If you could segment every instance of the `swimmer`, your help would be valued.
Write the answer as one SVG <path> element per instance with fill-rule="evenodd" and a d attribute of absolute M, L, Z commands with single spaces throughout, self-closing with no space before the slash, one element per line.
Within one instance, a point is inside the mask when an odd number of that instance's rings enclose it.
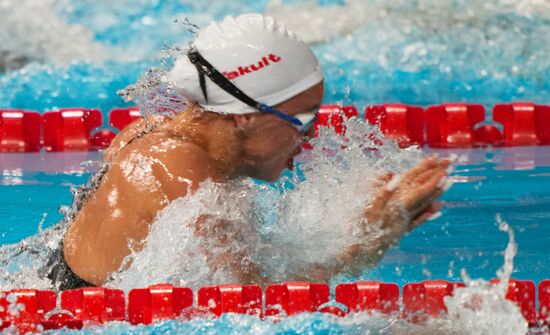
<path fill-rule="evenodd" d="M 157 117 L 149 121 L 155 125 L 149 127 L 143 119 L 136 121 L 119 133 L 105 153 L 107 167 L 98 178 L 98 186 L 84 203 L 65 233 L 62 244 L 52 257 L 49 277 L 58 289 L 103 285 L 119 269 L 125 257 L 142 249 L 150 228 L 158 213 L 174 200 L 194 192 L 206 179 L 222 183 L 238 178 L 249 177 L 271 182 L 277 180 L 285 168 L 291 168 L 293 157 L 300 153 L 302 144 L 315 121 L 324 93 L 324 79 L 318 62 L 310 48 L 282 25 L 270 18 L 255 14 L 246 14 L 209 25 L 198 33 L 187 53 L 176 60 L 166 79 L 191 102 L 188 108 L 172 117 Z M 326 280 L 336 272 L 373 263 L 406 232 L 418 226 L 440 210 L 435 200 L 442 192 L 449 161 L 430 158 L 398 177 L 389 174 L 381 178 L 375 197 L 365 208 L 362 228 L 368 232 L 372 223 L 378 223 L 387 234 L 366 246 L 361 244 L 348 246 L 334 263 L 312 269 L 310 280 Z M 241 283 L 266 284 L 270 279 L 263 277 L 259 266 L 250 261 L 243 265 L 242 259 L 251 259 L 243 247 L 239 252 L 214 255 L 203 249 L 211 269 L 220 264 L 230 264 L 234 279 Z M 199 219 L 193 232 L 198 236 L 212 239 L 221 245 L 229 243 L 227 236 L 215 236 L 216 229 L 207 229 Z M 226 223 L 218 222 L 222 230 Z"/>

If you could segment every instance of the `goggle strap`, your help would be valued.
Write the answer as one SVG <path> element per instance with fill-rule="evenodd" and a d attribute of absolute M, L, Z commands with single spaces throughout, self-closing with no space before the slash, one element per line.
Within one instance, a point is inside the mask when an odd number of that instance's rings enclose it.
<path fill-rule="evenodd" d="M 208 103 L 208 96 L 207 92 L 205 76 L 203 72 L 200 69 L 200 68 L 199 64 L 194 63 L 195 67 L 196 67 L 199 78 L 200 87 L 206 102 Z"/>
<path fill-rule="evenodd" d="M 295 125 L 299 126 L 303 126 L 303 123 L 299 120 L 293 117 L 283 113 L 265 104 L 261 104 L 260 107 L 260 111 L 273 114 L 290 122 Z"/>
<path fill-rule="evenodd" d="M 218 71 L 205 59 L 198 52 L 194 51 L 189 53 L 188 56 L 191 62 L 196 65 L 198 71 L 203 74 L 207 76 L 217 85 L 225 91 L 233 96 L 242 102 L 256 109 L 260 110 L 260 104 L 250 97 L 243 92 L 226 78 Z"/>

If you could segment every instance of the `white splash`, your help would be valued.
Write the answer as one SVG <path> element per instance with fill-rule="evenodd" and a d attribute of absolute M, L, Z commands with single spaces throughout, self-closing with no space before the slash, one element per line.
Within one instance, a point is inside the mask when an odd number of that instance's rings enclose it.
<path fill-rule="evenodd" d="M 342 6 L 337 5 L 325 6 L 320 6 L 312 3 L 299 5 L 288 6 L 283 4 L 281 0 L 270 1 L 265 14 L 285 23 L 289 28 L 297 33 L 306 43 L 315 44 L 325 42 L 336 37 L 350 34 L 363 25 L 365 20 L 370 16 L 374 16 L 376 12 L 371 12 L 371 8 L 363 2 L 357 6 L 352 3 Z"/>
<path fill-rule="evenodd" d="M 31 0 L 0 0 L 0 10 L 2 17 L 0 24 L 0 57 L 4 54 L 11 58 L 31 61 L 35 60 L 48 62 L 57 65 L 67 65 L 74 61 L 87 61 L 98 62 L 107 58 L 108 50 L 95 40 L 93 34 L 83 26 L 76 24 L 70 24 L 60 17 L 56 10 L 68 5 L 66 1 L 46 0 L 39 1 Z M 0 67 L 3 60 L 0 59 Z"/>
<path fill-rule="evenodd" d="M 497 214 L 496 218 L 500 230 L 509 234 L 509 241 L 504 256 L 504 266 L 496 273 L 501 282 L 495 285 L 483 280 L 471 280 L 463 270 L 462 275 L 466 288 L 457 288 L 452 297 L 445 298 L 445 303 L 448 309 L 449 320 L 454 327 L 462 330 L 464 334 L 511 335 L 526 334 L 528 330 L 528 325 L 521 313 L 519 307 L 505 298 L 508 288 L 508 283 L 513 270 L 513 259 L 517 252 L 517 247 L 511 227 Z"/>
<path fill-rule="evenodd" d="M 128 269 L 114 275 L 114 279 L 107 285 L 126 289 L 146 286 L 150 284 L 167 281 L 180 285 L 196 287 L 210 283 L 231 282 L 235 281 L 230 270 L 222 265 L 213 269 L 209 267 L 208 253 L 217 254 L 230 252 L 255 245 L 258 230 L 255 221 L 249 220 L 253 199 L 253 190 L 244 183 L 238 182 L 226 185 L 205 181 L 194 194 L 175 200 L 160 213 L 150 231 L 144 249 L 131 254 L 125 261 L 123 268 L 132 262 Z M 196 234 L 198 219 L 207 217 L 203 224 L 206 230 L 218 229 L 217 234 L 234 238 L 233 242 L 226 246 L 215 245 L 214 241 Z M 220 219 L 230 224 L 225 228 L 220 228 L 215 225 Z"/>
<path fill-rule="evenodd" d="M 498 214 L 496 219 L 499 224 L 499 230 L 507 232 L 509 236 L 509 242 L 505 251 L 503 268 L 496 272 L 500 282 L 496 285 L 484 280 L 471 280 L 463 268 L 462 277 L 466 287 L 455 289 L 452 296 L 445 297 L 444 301 L 448 311 L 446 315 L 439 318 L 430 318 L 423 324 L 413 324 L 400 320 L 395 321 L 392 333 L 406 335 L 436 334 L 447 335 L 475 335 L 479 334 L 490 335 L 510 335 L 527 334 L 529 328 L 527 322 L 522 315 L 519 307 L 505 298 L 508 288 L 508 282 L 513 270 L 513 259 L 517 252 L 517 247 L 512 229 L 501 218 Z"/>
<path fill-rule="evenodd" d="M 272 0 L 265 12 L 286 24 L 307 42 L 317 44 L 315 50 L 326 69 L 338 77 L 344 77 L 346 83 L 351 83 L 352 93 L 365 100 L 383 102 L 388 96 L 388 91 L 399 87 L 398 79 L 378 74 L 381 69 L 392 77 L 395 72 L 416 73 L 422 71 L 429 71 L 434 74 L 414 87 L 404 86 L 402 90 L 413 90 L 417 95 L 428 96 L 425 101 L 432 103 L 436 101 L 463 100 L 465 92 L 473 91 L 467 83 L 490 80 L 497 83 L 519 76 L 542 80 L 548 67 L 547 55 L 550 51 L 550 44 L 534 42 L 550 33 L 550 27 L 544 23 L 550 16 L 550 7 L 548 1 L 504 0 L 493 2 L 482 1 L 428 0 L 397 0 L 393 1 L 373 0 L 348 0 L 339 5 L 319 5 L 317 1 L 292 1 Z M 459 96 L 443 90 L 434 95 L 427 93 L 440 86 L 442 77 L 466 84 Z M 486 97 L 485 103 L 498 102 L 498 95 Z M 347 71 L 340 70 L 342 62 L 352 62 Z M 519 94 L 526 87 L 517 87 Z M 527 23 L 534 20 L 540 24 Z M 376 77 L 371 78 L 374 69 Z M 508 29 L 513 25 L 516 29 Z"/>
<path fill-rule="evenodd" d="M 44 277 L 44 267 L 53 250 L 57 248 L 62 235 L 64 224 L 60 223 L 53 227 L 47 229 L 16 244 L 4 246 L 0 247 L 0 290 L 8 290 L 20 288 L 52 289 L 52 281 Z"/>

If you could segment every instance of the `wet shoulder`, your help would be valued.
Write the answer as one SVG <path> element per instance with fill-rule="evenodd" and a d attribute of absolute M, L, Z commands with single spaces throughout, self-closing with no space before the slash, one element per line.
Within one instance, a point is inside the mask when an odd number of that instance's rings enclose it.
<path fill-rule="evenodd" d="M 218 179 L 218 172 L 213 162 L 204 150 L 200 147 L 180 137 L 172 136 L 168 133 L 162 132 L 148 134 L 148 135 L 123 149 L 119 155 L 117 165 L 126 170 L 135 169 L 142 170 L 142 175 L 146 174 L 155 176 L 162 184 L 181 183 L 181 182 L 188 183 L 197 184 L 204 180 L 211 178 Z"/>

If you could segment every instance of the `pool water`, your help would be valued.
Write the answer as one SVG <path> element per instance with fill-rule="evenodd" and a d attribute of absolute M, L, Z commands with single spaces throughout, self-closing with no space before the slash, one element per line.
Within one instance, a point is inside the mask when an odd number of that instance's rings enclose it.
<path fill-rule="evenodd" d="M 267 12 L 287 23 L 312 44 L 326 75 L 326 101 L 352 103 L 362 107 L 368 104 L 391 102 L 426 105 L 454 101 L 476 102 L 488 106 L 503 101 L 524 100 L 546 103 L 550 100 L 549 65 L 550 5 L 543 1 L 501 0 L 488 3 L 480 0 L 467 1 L 447 0 L 401 0 L 389 2 L 380 0 L 305 0 L 217 1 L 213 4 L 187 0 L 174 1 L 146 0 L 90 3 L 84 0 L 10 1 L 2 8 L 7 18 L 0 23 L 1 50 L 7 49 L 32 62 L 0 75 L 0 106 L 43 110 L 73 106 L 98 107 L 107 112 L 111 107 L 126 105 L 115 92 L 137 80 L 140 74 L 149 67 L 159 65 L 160 51 L 163 45 L 181 44 L 193 37 L 183 23 L 187 17 L 193 24 L 204 26 L 212 20 L 247 12 Z"/>
<path fill-rule="evenodd" d="M 538 281 L 547 278 L 550 271 L 550 254 L 548 250 L 548 239 L 550 228 L 546 223 L 550 218 L 550 147 L 517 147 L 496 149 L 453 150 L 452 153 L 460 155 L 460 162 L 452 174 L 456 184 L 442 196 L 443 205 L 442 216 L 419 227 L 402 239 L 398 246 L 390 250 L 376 268 L 366 270 L 361 278 L 404 284 L 408 282 L 434 279 L 461 280 L 460 271 L 464 267 L 473 278 L 494 278 L 496 271 L 503 263 L 502 253 L 508 242 L 508 236 L 498 231 L 495 218 L 497 212 L 514 228 L 519 249 L 515 262 L 514 278 Z M 41 153 L 28 155 L 31 162 L 56 160 L 65 162 L 56 166 L 42 166 L 40 173 L 35 169 L 19 167 L 12 162 L 12 170 L 4 170 L 0 182 L 0 201 L 4 204 L 0 210 L 0 244 L 15 243 L 59 221 L 62 217 L 58 210 L 60 206 L 72 204 L 71 187 L 76 187 L 86 182 L 100 155 L 96 153 Z M 448 157 L 451 151 L 425 150 Z M 1 154 L 6 161 L 19 154 Z M 79 169 L 79 160 L 86 163 Z"/>
<path fill-rule="evenodd" d="M 455 184 L 442 198 L 443 203 L 442 216 L 421 226 L 403 238 L 398 245 L 390 250 L 376 268 L 366 268 L 360 277 L 341 276 L 333 279 L 333 283 L 358 279 L 395 282 L 401 285 L 428 279 L 445 279 L 451 281 L 461 281 L 460 270 L 465 269 L 470 277 L 489 279 L 496 277 L 495 273 L 503 264 L 503 253 L 509 237 L 498 230 L 494 213 L 507 220 L 514 231 L 519 250 L 514 260 L 513 278 L 539 281 L 546 278 L 550 267 L 547 238 L 550 228 L 544 224 L 550 215 L 550 147 L 517 147 L 513 148 L 440 151 L 425 149 L 426 153 L 436 153 L 442 156 L 458 155 L 458 161 L 452 174 Z M 3 162 L 9 162 L 10 169 L 3 172 L 0 184 L 0 194 L 2 203 L 0 228 L 3 245 L 14 243 L 49 227 L 60 219 L 59 206 L 72 204 L 70 188 L 85 183 L 101 157 L 99 153 L 39 153 L 27 155 L 23 161 L 21 155 L 2 154 Z M 348 316 L 343 321 L 327 315 L 314 314 L 288 318 L 281 323 L 264 322 L 245 316 L 225 316 L 217 320 L 197 320 L 184 323 L 169 321 L 147 326 L 131 326 L 125 323 L 114 323 L 98 328 L 87 328 L 88 333 L 137 333 L 141 334 L 176 333 L 271 333 L 295 334 L 300 333 L 333 334 L 362 333 L 393 333 L 396 322 L 365 315 Z M 54 165 L 47 164 L 54 159 L 58 162 Z M 418 333 L 427 331 L 421 328 Z"/>
<path fill-rule="evenodd" d="M 41 228 L 46 228 L 63 219 L 58 209 L 63 205 L 70 205 L 72 201 L 71 187 L 76 187 L 86 182 L 90 176 L 90 172 L 95 170 L 93 162 L 97 162 L 101 156 L 98 152 L 74 153 L 48 153 L 43 152 L 22 154 L 16 153 L 0 153 L 0 162 L 2 169 L 0 199 L 2 206 L 0 212 L 0 231 L 1 237 L 0 244 L 9 244 L 18 242 L 24 238 L 33 235 Z"/>
<path fill-rule="evenodd" d="M 310 42 L 324 69 L 327 87 L 325 101 L 352 104 L 362 108 L 368 104 L 395 102 L 424 105 L 460 101 L 482 103 L 489 109 L 495 103 L 522 100 L 550 104 L 550 42 L 550 3 L 542 1 L 502 0 L 489 3 L 482 1 L 432 0 L 397 1 L 369 0 L 219 1 L 215 2 L 146 0 L 91 3 L 85 0 L 5 1 L 1 6 L 5 18 L 0 24 L 0 57 L 6 50 L 23 60 L 4 72 L 0 59 L 0 107 L 32 109 L 41 111 L 76 106 L 101 108 L 105 117 L 111 108 L 127 105 L 115 92 L 135 82 L 146 69 L 158 65 L 163 45 L 180 44 L 192 38 L 184 18 L 200 26 L 229 14 L 249 12 L 267 12 L 284 21 Z M 456 183 L 443 197 L 442 216 L 414 230 L 389 251 L 374 269 L 365 269 L 359 278 L 339 277 L 334 282 L 350 279 L 370 279 L 401 284 L 428 279 L 461 280 L 460 270 L 465 268 L 471 277 L 492 278 L 503 263 L 503 253 L 509 237 L 498 230 L 495 218 L 497 213 L 513 227 L 519 250 L 515 259 L 513 277 L 538 281 L 550 277 L 549 227 L 550 209 L 550 147 L 517 147 L 511 148 L 440 151 L 426 148 L 426 152 L 447 156 L 452 152 L 460 157 L 452 175 Z M 51 226 L 62 218 L 58 208 L 72 203 L 71 188 L 83 184 L 97 167 L 99 153 L 49 153 L 7 154 L 0 154 L 0 245 L 12 244 Z M 384 322 L 356 323 L 352 320 L 337 323 L 328 316 L 310 315 L 286 320 L 277 325 L 262 323 L 242 317 L 226 316 L 220 320 L 182 323 L 169 322 L 147 327 L 132 327 L 117 323 L 87 332 L 124 333 L 202 332 L 223 333 L 378 333 L 377 329 L 387 329 Z"/>

